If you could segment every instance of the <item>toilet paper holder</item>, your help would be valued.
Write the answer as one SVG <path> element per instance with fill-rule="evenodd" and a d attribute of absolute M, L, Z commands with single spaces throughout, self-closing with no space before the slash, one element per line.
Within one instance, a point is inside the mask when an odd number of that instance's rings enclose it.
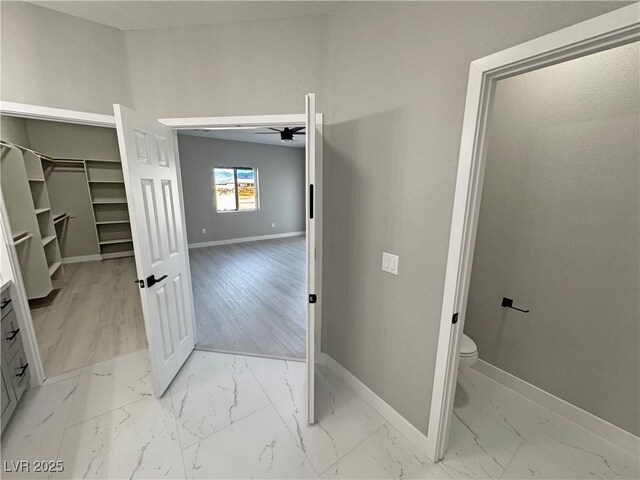
<path fill-rule="evenodd" d="M 530 311 L 531 310 L 526 310 L 519 308 L 513 306 L 513 299 L 507 298 L 508 297 L 503 297 L 501 305 L 501 307 L 506 308 L 510 308 L 517 311 L 524 313 L 529 313 Z"/>

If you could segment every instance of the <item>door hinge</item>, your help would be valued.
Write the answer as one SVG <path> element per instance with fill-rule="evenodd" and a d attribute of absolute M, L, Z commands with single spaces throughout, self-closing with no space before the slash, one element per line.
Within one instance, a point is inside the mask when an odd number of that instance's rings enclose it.
<path fill-rule="evenodd" d="M 452 324 L 456 324 L 458 320 L 458 314 L 457 312 L 453 314 L 452 320 Z"/>
<path fill-rule="evenodd" d="M 313 304 L 317 303 L 317 295 L 315 294 L 309 294 L 309 303 Z"/>

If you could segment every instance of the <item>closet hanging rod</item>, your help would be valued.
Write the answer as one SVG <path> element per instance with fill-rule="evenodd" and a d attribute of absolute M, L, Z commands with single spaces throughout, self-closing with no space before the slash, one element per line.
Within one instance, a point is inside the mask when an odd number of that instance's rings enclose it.
<path fill-rule="evenodd" d="M 22 151 L 27 151 L 33 154 L 43 160 L 55 163 L 55 160 L 34 150 L 8 141 L 0 140 L 0 144 L 9 148 L 14 148 L 18 149 Z"/>

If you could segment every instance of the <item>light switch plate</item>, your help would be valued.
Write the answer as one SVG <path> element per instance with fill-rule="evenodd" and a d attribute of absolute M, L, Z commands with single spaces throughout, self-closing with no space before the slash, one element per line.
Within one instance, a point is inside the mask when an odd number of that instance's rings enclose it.
<path fill-rule="evenodd" d="M 396 255 L 384 252 L 383 251 L 382 262 L 382 270 L 386 272 L 391 273 L 398 276 L 398 269 L 399 257 Z"/>

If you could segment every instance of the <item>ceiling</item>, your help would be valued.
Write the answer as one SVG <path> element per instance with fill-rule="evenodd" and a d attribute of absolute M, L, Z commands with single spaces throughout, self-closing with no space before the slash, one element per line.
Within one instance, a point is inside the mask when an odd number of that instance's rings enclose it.
<path fill-rule="evenodd" d="M 32 3 L 53 10 L 122 30 L 137 30 L 182 27 L 254 21 L 327 14 L 332 12 L 343 2 L 337 1 L 253 1 L 240 0 L 231 1 L 94 1 L 29 1 Z"/>
<path fill-rule="evenodd" d="M 246 128 L 241 128 L 220 130 L 180 130 L 179 134 L 228 140 L 255 143 L 290 147 L 295 148 L 305 148 L 305 135 L 295 135 L 293 141 L 289 143 L 285 143 L 281 142 L 280 137 L 277 133 L 265 127 L 256 127 Z M 265 135 L 261 134 L 257 135 L 256 132 L 273 132 L 274 134 Z"/>

